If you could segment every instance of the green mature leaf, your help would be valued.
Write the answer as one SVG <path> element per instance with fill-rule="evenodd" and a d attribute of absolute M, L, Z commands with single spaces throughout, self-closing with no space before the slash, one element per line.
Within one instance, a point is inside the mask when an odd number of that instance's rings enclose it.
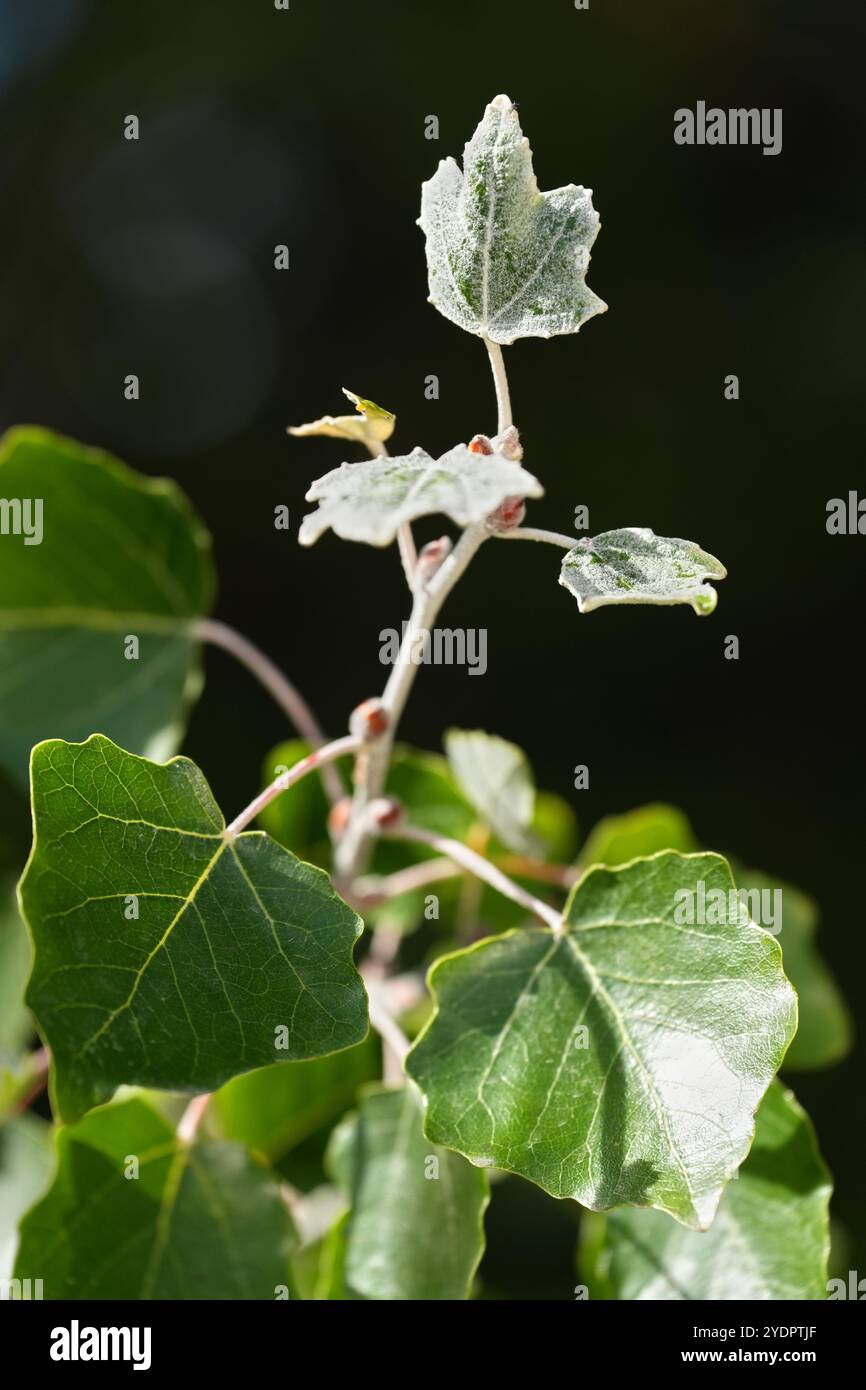
<path fill-rule="evenodd" d="M 324 1126 L 331 1123 L 355 1102 L 360 1087 L 380 1076 L 381 1062 L 377 1039 L 371 1034 L 364 1042 L 336 1054 L 307 1061 L 273 1065 L 233 1079 L 216 1094 L 210 1112 L 217 1118 L 222 1133 L 273 1160 Z"/>
<path fill-rule="evenodd" d="M 28 545 L 25 535 L 3 535 L 0 555 L 0 762 L 25 781 L 30 746 L 46 737 L 83 738 L 96 728 L 136 751 L 158 759 L 172 753 L 180 741 L 188 705 L 200 690 L 199 645 L 190 634 L 191 623 L 210 609 L 214 586 L 209 537 L 175 484 L 143 477 L 108 455 L 35 428 L 10 430 L 0 447 L 0 499 L 42 501 L 42 542 Z M 138 659 L 131 658 L 130 636 L 139 639 Z"/>
<path fill-rule="evenodd" d="M 32 751 L 34 846 L 20 888 L 23 911 L 34 940 L 35 962 L 27 999 L 53 1052 L 55 1099 L 64 1120 L 73 1121 L 124 1083 L 173 1090 L 212 1090 L 235 1075 L 267 1064 L 324 1055 L 360 1042 L 367 1030 L 364 988 L 351 959 L 363 923 L 334 892 L 324 872 L 302 862 L 260 832 L 227 838 L 223 817 L 199 768 L 183 757 L 161 765 L 127 753 L 98 734 L 79 745 L 49 740 Z"/>
<path fill-rule="evenodd" d="M 58 1134 L 58 1172 L 50 1191 L 24 1219 L 15 1273 L 20 1278 L 42 1278 L 45 1299 L 273 1299 L 289 1286 L 289 1256 L 295 1239 L 292 1224 L 275 1179 L 253 1161 L 241 1146 L 223 1142 L 181 1143 L 163 1119 L 141 1099 L 133 1099 L 99 1109 Z"/>
<path fill-rule="evenodd" d="M 612 867 L 626 863 L 637 857 L 647 857 L 663 850 L 670 849 L 686 853 L 697 851 L 699 847 L 686 815 L 675 807 L 661 803 L 653 803 L 622 814 L 605 817 L 595 826 L 582 847 L 579 858 L 581 865 L 588 867 L 594 864 L 602 864 Z"/>
<path fill-rule="evenodd" d="M 589 1219 L 599 1228 L 588 1233 L 592 1252 L 586 1274 L 591 1287 L 598 1281 L 615 1299 L 664 1301 L 817 1300 L 826 1299 L 829 1240 L 828 1206 L 831 1190 L 830 1177 L 820 1157 L 810 1121 L 791 1093 L 774 1081 L 758 1110 L 754 1143 L 736 1178 L 726 1189 L 713 1224 L 707 1232 L 687 1231 L 658 1212 L 627 1210 Z"/>
<path fill-rule="evenodd" d="M 623 528 L 580 540 L 563 558 L 559 583 L 575 596 L 581 614 L 610 604 L 639 604 L 668 605 L 688 603 L 699 616 L 711 613 L 716 608 L 717 594 L 712 586 L 702 582 L 706 578 L 724 579 L 727 571 L 719 561 L 690 541 L 657 536 L 649 528 Z"/>
<path fill-rule="evenodd" d="M 834 978 L 813 943 L 819 919 L 818 904 L 795 887 L 757 871 L 737 869 L 737 880 L 742 889 L 764 895 L 779 892 L 781 905 L 781 922 L 777 924 L 785 971 L 797 991 L 799 1002 L 799 1024 L 797 1033 L 785 1057 L 785 1069 L 807 1071 L 831 1065 L 846 1055 L 852 1046 L 852 1024 L 849 1012 Z"/>
<path fill-rule="evenodd" d="M 535 786 L 529 762 L 522 750 L 514 744 L 479 730 L 473 731 L 453 729 L 446 732 L 444 740 L 447 755 L 458 786 L 504 845 L 518 853 L 539 854 L 542 846 L 531 830 L 535 808 Z"/>
<path fill-rule="evenodd" d="M 489 1198 L 487 1178 L 454 1153 L 431 1145 L 423 1133 L 420 1103 L 412 1087 L 398 1090 L 376 1090 L 366 1095 L 358 1113 L 335 1131 L 330 1155 L 335 1177 L 351 1201 L 344 1272 L 346 1284 L 356 1297 L 378 1300 L 446 1300 L 467 1298 L 484 1248 L 483 1217 Z"/>
<path fill-rule="evenodd" d="M 24 1003 L 24 993 L 30 969 L 31 951 L 26 929 L 19 912 L 12 883 L 0 883 L 0 1066 L 15 1061 L 34 1030 L 30 1014 Z"/>
<path fill-rule="evenodd" d="M 568 902 L 561 935 L 542 928 L 517 930 L 446 957 L 430 973 L 438 1011 L 407 1057 L 407 1069 L 427 1099 L 426 1132 L 433 1141 L 456 1149 L 479 1165 L 494 1165 L 529 1178 L 556 1197 L 570 1197 L 597 1211 L 621 1204 L 655 1206 L 695 1229 L 710 1224 L 724 1186 L 749 1150 L 755 1109 L 778 1067 L 796 1026 L 796 996 L 782 973 L 780 948 L 771 936 L 752 924 L 737 897 L 727 863 L 719 856 L 664 853 L 617 869 L 593 868 L 580 881 Z M 701 924 L 700 887 L 714 908 L 721 892 L 725 910 Z M 696 925 L 687 924 L 688 894 L 694 895 Z"/>
<path fill-rule="evenodd" d="M 542 194 L 536 182 L 529 145 L 520 128 L 517 111 L 507 96 L 499 95 L 490 104 L 464 152 L 463 173 L 452 158 L 441 161 L 435 175 L 423 185 L 420 225 L 425 232 L 430 300 L 444 316 L 466 330 L 505 345 L 526 336 L 543 337 L 576 332 L 587 319 L 608 307 L 584 283 L 600 221 L 592 205 L 591 190 L 571 184 Z"/>
<path fill-rule="evenodd" d="M 482 521 L 508 497 L 540 497 L 544 490 L 536 478 L 503 454 L 476 454 L 460 443 L 436 460 L 419 447 L 408 455 L 344 463 L 313 483 L 305 498 L 319 503 L 319 507 L 304 518 L 299 535 L 300 543 L 311 546 L 329 527 L 341 538 L 381 546 L 391 544 L 402 524 L 424 516 L 442 512 L 462 527 Z"/>
<path fill-rule="evenodd" d="M 41 1195 L 48 1183 L 53 1164 L 52 1126 L 36 1115 L 25 1113 L 0 1128 L 0 1279 L 11 1278 L 18 1241 L 18 1224 L 24 1213 Z"/>

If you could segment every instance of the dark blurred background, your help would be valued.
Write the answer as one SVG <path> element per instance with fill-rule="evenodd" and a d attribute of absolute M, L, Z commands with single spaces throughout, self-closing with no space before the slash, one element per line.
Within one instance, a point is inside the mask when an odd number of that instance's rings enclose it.
<path fill-rule="evenodd" d="M 686 609 L 609 609 L 585 618 L 557 582 L 559 556 L 551 547 L 488 545 L 448 605 L 444 624 L 489 628 L 489 672 L 484 680 L 447 666 L 422 670 L 402 733 L 435 749 L 447 724 L 485 727 L 525 746 L 541 784 L 570 797 L 585 831 L 598 816 L 662 798 L 684 808 L 704 843 L 799 884 L 823 906 L 822 945 L 862 1026 L 866 1018 L 862 869 L 864 824 L 861 656 L 866 537 L 826 535 L 826 500 L 866 486 L 862 457 L 864 355 L 863 9 L 840 0 L 592 0 L 586 12 L 566 0 L 441 0 L 435 5 L 296 0 L 282 13 L 268 0 L 0 0 L 0 424 L 41 423 L 111 450 L 142 470 L 179 479 L 213 531 L 221 582 L 218 615 L 248 633 L 298 680 L 331 732 L 343 730 L 348 709 L 383 686 L 378 633 L 406 616 L 406 594 L 396 554 L 324 539 L 310 552 L 273 527 L 273 507 L 285 502 L 298 522 L 308 482 L 352 454 L 337 441 L 288 439 L 285 425 L 343 409 L 342 384 L 398 412 L 393 448 L 442 450 L 496 424 L 485 350 L 428 306 L 418 189 L 444 155 L 459 156 L 487 101 L 502 90 L 518 102 L 542 189 L 573 181 L 593 188 L 603 224 L 587 280 L 611 308 L 573 337 L 519 343 L 505 353 L 527 464 L 548 489 L 528 521 L 569 532 L 575 505 L 588 505 L 592 532 L 632 524 L 697 540 L 729 566 L 716 615 L 700 622 Z M 278 712 L 242 670 L 214 652 L 186 745 L 231 813 L 257 790 L 261 756 L 287 732 Z M 866 1273 L 863 1070 L 858 1054 L 825 1074 L 789 1078 L 814 1119 L 838 1188 L 835 1210 L 851 1241 L 845 1263 Z M 526 1297 L 564 1288 L 572 1253 L 547 1199 L 535 1192 L 494 1202 L 490 1239 Z M 675 146 L 672 113 L 701 99 L 710 105 L 784 108 L 783 151 Z M 4 817 L 27 850 L 27 811 L 8 800 Z M 574 764 L 590 765 L 590 790 L 572 791 Z M 124 401 L 123 377 L 140 375 L 141 400 Z M 275 244 L 290 246 L 291 270 L 273 269 Z M 722 659 L 727 634 L 740 637 L 740 661 Z M 740 401 L 723 399 L 726 374 L 739 375 Z M 139 116 L 140 140 L 123 139 L 125 115 Z M 439 376 L 440 400 L 424 399 L 427 375 Z M 439 142 L 424 139 L 428 114 L 440 119 Z"/>

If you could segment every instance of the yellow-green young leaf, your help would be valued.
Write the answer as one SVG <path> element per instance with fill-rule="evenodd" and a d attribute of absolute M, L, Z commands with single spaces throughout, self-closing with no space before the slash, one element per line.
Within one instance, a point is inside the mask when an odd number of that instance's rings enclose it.
<path fill-rule="evenodd" d="M 381 1056 L 377 1038 L 371 1034 L 364 1042 L 330 1056 L 270 1066 L 233 1079 L 218 1092 L 211 1104 L 211 1119 L 216 1118 L 222 1133 L 273 1160 L 336 1119 L 355 1102 L 360 1086 L 376 1079 L 381 1073 Z"/>
<path fill-rule="evenodd" d="M 393 541 L 401 525 L 427 515 L 443 513 L 462 527 L 482 521 L 508 497 L 539 497 L 544 493 L 540 482 L 516 462 L 499 453 L 476 454 L 460 443 L 436 460 L 419 447 L 407 455 L 344 463 L 313 483 L 305 498 L 320 505 L 305 517 L 298 536 L 302 545 L 311 545 L 330 527 L 341 538 L 384 547 Z"/>
<path fill-rule="evenodd" d="M 506 95 L 499 95 L 486 108 L 482 119 L 464 151 L 462 172 L 452 157 L 441 161 L 435 175 L 423 185 L 420 225 L 425 233 L 430 300 L 444 316 L 466 330 L 505 345 L 526 336 L 544 337 L 575 332 L 589 318 L 608 307 L 584 284 L 591 249 L 600 225 L 589 190 L 572 184 L 541 194 L 534 174 L 531 149 L 521 129 L 516 108 Z"/>
<path fill-rule="evenodd" d="M 762 896 L 754 901 L 752 915 L 757 919 L 759 906 L 762 925 L 769 926 L 764 907 L 776 918 L 776 907 L 780 906 L 780 918 L 772 923 L 782 950 L 785 971 L 797 991 L 799 1002 L 799 1023 L 797 1033 L 785 1057 L 785 1069 L 806 1071 L 828 1066 L 842 1059 L 851 1048 L 853 1028 L 849 1012 L 835 980 L 816 948 L 814 940 L 819 918 L 817 903 L 793 886 L 756 871 L 737 869 L 737 882 L 744 891 Z"/>
<path fill-rule="evenodd" d="M 489 1198 L 487 1176 L 472 1168 L 459 1155 L 433 1145 L 424 1137 L 420 1104 L 414 1089 L 378 1090 L 366 1094 L 359 1111 L 334 1131 L 329 1162 L 351 1205 L 347 1226 L 343 1278 L 353 1296 L 375 1300 L 454 1300 L 467 1298 L 484 1249 L 483 1217 Z"/>
<path fill-rule="evenodd" d="M 238 1074 L 270 1063 L 325 1055 L 360 1041 L 367 1032 L 366 995 L 351 956 L 363 923 L 336 894 L 324 872 L 300 861 L 260 832 L 227 837 L 224 819 L 200 770 L 185 757 L 160 765 L 128 753 L 96 734 L 81 745 L 52 741 L 37 745 L 32 758 L 34 845 L 19 891 L 36 952 L 27 998 L 53 1054 L 55 1100 L 62 1118 L 70 1123 L 125 1083 L 170 1090 L 211 1091 Z"/>
<path fill-rule="evenodd" d="M 531 768 L 525 754 L 518 746 L 499 737 L 480 731 L 449 729 L 444 739 L 447 756 L 458 786 L 504 845 L 518 853 L 540 854 L 542 847 L 531 829 L 535 811 L 535 787 Z"/>
<path fill-rule="evenodd" d="M 181 1143 L 162 1117 L 140 1098 L 97 1109 L 77 1124 L 59 1129 L 57 1175 L 48 1193 L 23 1220 L 15 1277 L 42 1279 L 45 1299 L 271 1300 L 289 1291 L 289 1260 L 296 1237 L 276 1180 L 238 1145 L 222 1142 Z"/>
<path fill-rule="evenodd" d="M 395 428 L 395 415 L 372 402 L 360 397 L 343 387 L 343 392 L 355 405 L 359 414 L 342 416 L 326 415 L 312 422 L 289 428 L 289 433 L 297 437 L 304 437 L 320 435 L 349 439 L 363 444 L 375 453 L 379 453 L 379 446 L 390 438 Z"/>
<path fill-rule="evenodd" d="M 727 1187 L 709 1231 L 688 1232 L 661 1213 L 629 1210 L 589 1218 L 581 1239 L 585 1252 L 584 1275 L 592 1296 L 607 1296 L 623 1301 L 646 1300 L 657 1301 L 822 1300 L 826 1298 L 831 1179 L 819 1155 L 810 1121 L 790 1092 L 774 1081 L 758 1110 L 754 1143 L 736 1178 Z"/>
<path fill-rule="evenodd" d="M 605 817 L 594 827 L 581 849 L 578 862 L 584 867 L 601 864 L 612 867 L 626 863 L 637 857 L 646 857 L 666 849 L 689 853 L 696 851 L 699 847 L 686 816 L 675 807 L 661 803 L 653 803 L 622 814 Z"/>
<path fill-rule="evenodd" d="M 18 1223 L 25 1212 L 41 1195 L 48 1183 L 53 1163 L 52 1126 L 37 1115 L 26 1113 L 0 1126 L 0 1280 L 11 1277 L 18 1241 Z"/>
<path fill-rule="evenodd" d="M 714 588 L 703 582 L 706 578 L 724 579 L 727 572 L 721 562 L 688 540 L 657 536 L 649 528 L 623 528 L 579 541 L 563 558 L 559 582 L 575 596 L 582 614 L 610 604 L 670 605 L 688 603 L 700 617 L 715 610 L 718 596 Z"/>
<path fill-rule="evenodd" d="M 200 690 L 199 645 L 190 634 L 191 624 L 211 608 L 214 586 L 209 536 L 175 484 L 143 477 L 108 455 L 34 428 L 9 431 L 0 447 L 0 495 L 4 509 L 4 533 L 0 547 L 0 762 L 23 781 L 27 776 L 27 757 L 33 744 L 48 737 L 83 738 L 96 728 L 137 752 L 160 758 L 172 753 L 180 741 L 188 705 Z"/>
<path fill-rule="evenodd" d="M 754 1112 L 780 1063 L 796 1026 L 796 999 L 782 971 L 781 952 L 774 938 L 749 922 L 725 861 L 718 855 L 665 853 L 615 869 L 592 868 L 578 884 L 567 904 L 562 931 L 522 928 L 438 961 L 429 976 L 437 1011 L 409 1054 L 406 1068 L 427 1099 L 425 1126 L 429 1139 L 457 1150 L 478 1164 L 498 1166 L 532 1180 L 556 1197 L 573 1198 L 596 1211 L 624 1204 L 658 1207 L 692 1228 L 710 1224 L 724 1186 L 743 1160 L 751 1142 Z"/>

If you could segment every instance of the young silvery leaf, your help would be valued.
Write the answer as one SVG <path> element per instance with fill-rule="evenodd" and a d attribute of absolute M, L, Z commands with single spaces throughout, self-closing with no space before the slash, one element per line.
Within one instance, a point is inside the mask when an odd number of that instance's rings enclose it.
<path fill-rule="evenodd" d="M 489 1198 L 487 1178 L 458 1155 L 443 1149 L 433 1149 L 423 1133 L 420 1102 L 412 1086 L 396 1090 L 376 1090 L 365 1096 L 358 1114 L 348 1119 L 335 1133 L 330 1160 L 336 1178 L 350 1199 L 344 1278 L 354 1296 L 378 1300 L 450 1300 L 467 1298 L 484 1249 L 483 1217 Z"/>
<path fill-rule="evenodd" d="M 535 179 L 529 145 L 520 128 L 517 112 L 507 96 L 500 95 L 491 102 L 464 153 L 462 173 L 452 157 L 442 161 L 433 177 L 423 185 L 420 224 L 426 237 L 430 299 L 443 315 L 465 329 L 504 345 L 526 336 L 545 337 L 577 331 L 584 321 L 608 307 L 584 284 L 591 249 L 600 225 L 589 190 L 572 184 L 541 194 Z"/>
<path fill-rule="evenodd" d="M 521 749 L 508 741 L 481 731 L 452 729 L 446 732 L 444 743 L 457 784 L 504 845 L 519 853 L 531 854 L 540 852 L 540 841 L 531 831 L 535 807 L 535 787 L 529 762 Z"/>
<path fill-rule="evenodd" d="M 661 1213 L 629 1210 L 591 1219 L 600 1226 L 589 1234 L 594 1269 L 587 1271 L 590 1281 L 595 1275 L 615 1299 L 664 1301 L 817 1300 L 826 1299 L 831 1181 L 818 1152 L 810 1121 L 789 1091 L 774 1081 L 758 1110 L 754 1143 L 736 1178 L 726 1189 L 711 1229 L 705 1232 L 686 1231 Z"/>
<path fill-rule="evenodd" d="M 508 497 L 538 497 L 544 494 L 540 483 L 517 463 L 501 454 L 479 455 L 460 443 L 437 460 L 418 447 L 408 455 L 346 463 L 315 481 L 306 495 L 308 501 L 319 501 L 319 508 L 305 517 L 298 536 L 303 545 L 311 545 L 330 527 L 344 539 L 385 547 L 395 539 L 399 526 L 423 516 L 442 512 L 462 527 L 482 521 Z"/>
<path fill-rule="evenodd" d="M 45 737 L 85 738 L 96 726 L 134 751 L 158 758 L 168 756 L 180 742 L 186 708 L 200 689 L 199 645 L 189 630 L 211 607 L 214 588 L 209 536 L 174 483 L 142 477 L 112 457 L 39 429 L 11 430 L 0 449 L 0 498 L 37 500 L 41 503 L 41 540 L 27 545 L 25 536 L 3 535 L 0 551 L 0 761 L 24 781 L 30 747 Z"/>
<path fill-rule="evenodd" d="M 563 558 L 559 582 L 575 596 L 581 614 L 609 604 L 642 604 L 665 605 L 689 603 L 698 615 L 710 614 L 718 603 L 715 588 L 703 582 L 706 578 L 723 579 L 727 572 L 719 561 L 692 542 L 676 538 L 658 537 L 649 528 L 624 528 L 581 540 Z"/>
<path fill-rule="evenodd" d="M 73 1126 L 61 1128 L 57 1136 L 58 1167 L 53 1186 L 23 1220 L 15 1277 L 42 1278 L 45 1299 L 272 1299 L 288 1287 L 290 1254 L 296 1238 L 276 1180 L 249 1157 L 241 1146 L 223 1142 L 181 1143 L 167 1124 L 146 1102 L 135 1098 L 98 1109 Z"/>
<path fill-rule="evenodd" d="M 32 759 L 34 845 L 20 888 L 22 908 L 34 939 L 35 959 L 27 997 L 53 1055 L 55 1098 L 61 1117 L 70 1123 L 124 1083 L 173 1090 L 211 1091 L 235 1075 L 267 1064 L 324 1055 L 361 1041 L 367 1030 L 365 993 L 351 956 L 363 923 L 334 892 L 324 872 L 300 861 L 261 832 L 226 837 L 224 819 L 200 770 L 189 759 L 175 758 L 163 766 L 129 754 L 98 734 L 80 745 L 51 740 L 34 748 Z"/>
<path fill-rule="evenodd" d="M 438 1010 L 408 1056 L 407 1069 L 427 1098 L 426 1132 L 433 1141 L 456 1149 L 478 1164 L 498 1166 L 528 1177 L 556 1197 L 570 1197 L 597 1211 L 622 1204 L 658 1207 L 694 1229 L 709 1226 L 724 1186 L 747 1154 L 752 1135 L 754 1111 L 777 1069 L 796 1027 L 796 997 L 782 970 L 780 947 L 730 896 L 734 885 L 726 861 L 714 854 L 684 856 L 671 851 L 615 869 L 592 868 L 573 890 L 564 914 L 564 930 L 520 929 L 446 957 L 434 966 L 429 979 Z M 721 892 L 725 919 L 719 923 L 701 904 L 717 904 Z"/>

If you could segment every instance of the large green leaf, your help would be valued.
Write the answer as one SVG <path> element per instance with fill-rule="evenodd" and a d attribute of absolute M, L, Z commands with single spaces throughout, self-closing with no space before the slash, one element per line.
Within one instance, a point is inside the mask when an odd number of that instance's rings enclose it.
<path fill-rule="evenodd" d="M 24 1213 L 42 1194 L 49 1180 L 53 1164 L 52 1126 L 38 1116 L 26 1112 L 0 1127 L 0 1279 L 11 1278 L 18 1241 L 18 1224 Z"/>
<path fill-rule="evenodd" d="M 273 1299 L 289 1285 L 289 1259 L 294 1240 L 292 1224 L 274 1177 L 255 1163 L 241 1146 L 223 1142 L 182 1143 L 150 1105 L 136 1098 L 99 1109 L 58 1134 L 58 1172 L 49 1192 L 24 1219 L 15 1273 L 18 1278 L 42 1278 L 45 1299 L 257 1299 Z"/>
<path fill-rule="evenodd" d="M 505 846 L 519 853 L 539 853 L 539 841 L 531 832 L 535 808 L 535 787 L 531 769 L 525 754 L 517 745 L 479 730 L 449 729 L 444 739 L 447 756 L 459 787 Z"/>
<path fill-rule="evenodd" d="M 305 516 L 298 536 L 302 545 L 312 545 L 329 527 L 342 538 L 384 547 L 394 540 L 401 525 L 423 516 L 442 513 L 462 527 L 482 521 L 508 497 L 540 497 L 544 490 L 536 478 L 502 453 L 478 454 L 459 444 L 436 460 L 419 447 L 407 455 L 345 463 L 312 483 L 305 499 L 319 502 L 317 509 Z"/>
<path fill-rule="evenodd" d="M 623 528 L 579 541 L 563 558 L 559 582 L 575 596 L 582 614 L 610 604 L 641 604 L 664 605 L 688 603 L 698 615 L 707 615 L 716 608 L 717 594 L 712 586 L 703 582 L 707 578 L 724 579 L 727 573 L 722 563 L 689 540 L 656 536 L 649 528 Z"/>
<path fill-rule="evenodd" d="M 420 1102 L 412 1087 L 396 1090 L 376 1090 L 366 1095 L 358 1113 L 336 1130 L 331 1152 L 332 1170 L 351 1201 L 343 1275 L 347 1286 L 356 1297 L 378 1300 L 451 1300 L 467 1298 L 484 1248 L 483 1217 L 488 1201 L 488 1179 L 456 1154 L 432 1145 L 423 1134 Z"/>
<path fill-rule="evenodd" d="M 749 1150 L 755 1109 L 779 1065 L 796 1026 L 796 998 L 781 969 L 781 952 L 774 938 L 751 923 L 736 896 L 728 865 L 720 856 L 665 853 L 615 869 L 592 868 L 578 884 L 566 908 L 562 932 L 523 928 L 442 959 L 430 973 L 438 1010 L 407 1058 L 407 1069 L 427 1098 L 426 1133 L 482 1165 L 494 1165 L 528 1177 L 556 1197 L 570 1197 L 596 1210 L 623 1204 L 655 1206 L 695 1229 L 710 1224 L 724 1186 Z M 706 895 L 724 894 L 725 920 L 717 925 L 679 923 L 684 893 L 693 893 L 700 918 L 700 883 Z"/>
<path fill-rule="evenodd" d="M 435 175 L 423 185 L 420 224 L 426 237 L 430 300 L 444 316 L 464 329 L 505 345 L 526 336 L 544 337 L 575 332 L 589 318 L 608 307 L 584 284 L 591 249 L 600 225 L 589 190 L 572 184 L 541 194 L 536 181 L 529 145 L 520 127 L 517 111 L 507 96 L 499 95 L 490 104 L 464 152 L 463 172 L 451 157 L 441 161 Z"/>
<path fill-rule="evenodd" d="M 785 1068 L 804 1071 L 831 1065 L 846 1055 L 852 1044 L 852 1024 L 847 1007 L 834 978 L 813 943 L 819 917 L 817 904 L 794 886 L 756 871 L 737 869 L 737 883 L 746 890 L 779 895 L 781 910 L 778 938 L 782 950 L 785 971 L 797 991 L 799 1002 L 799 1024 L 797 1033 L 785 1057 Z"/>
<path fill-rule="evenodd" d="M 627 1210 L 587 1219 L 598 1226 L 586 1233 L 591 1254 L 586 1274 L 593 1293 L 604 1292 L 615 1299 L 665 1301 L 824 1300 L 826 1292 L 831 1180 L 819 1155 L 810 1121 L 790 1092 L 775 1081 L 768 1091 L 757 1114 L 754 1143 L 736 1178 L 726 1189 L 712 1226 L 705 1232 L 687 1231 L 659 1212 Z"/>
<path fill-rule="evenodd" d="M 123 1083 L 175 1090 L 213 1090 L 233 1076 L 266 1064 L 328 1054 L 360 1041 L 368 1030 L 364 989 L 351 957 L 362 922 L 334 892 L 324 872 L 302 862 L 260 832 L 226 837 L 224 819 L 199 768 L 184 757 L 159 765 L 123 751 L 98 734 L 81 745 L 52 741 L 37 745 L 32 758 L 34 845 L 21 885 L 22 907 L 33 936 L 36 957 L 27 997 L 54 1056 L 56 1101 L 63 1119 L 71 1122 Z"/>
<path fill-rule="evenodd" d="M 372 1033 L 364 1042 L 336 1054 L 306 1061 L 272 1065 L 233 1079 L 216 1094 L 211 1107 L 226 1137 L 240 1142 L 274 1160 L 322 1127 L 332 1122 L 354 1103 L 360 1086 L 374 1080 L 382 1072 L 378 1041 Z"/>
<path fill-rule="evenodd" d="M 25 536 L 4 535 L 0 544 L 0 761 L 22 780 L 27 778 L 27 757 L 33 744 L 48 737 L 83 738 L 97 729 L 141 754 L 161 758 L 173 752 L 181 736 L 187 707 L 200 688 L 199 645 L 190 635 L 191 622 L 210 610 L 214 587 L 209 537 L 174 483 L 144 478 L 110 456 L 36 428 L 10 430 L 0 447 L 0 498 L 41 500 L 43 515 L 41 544 L 25 544 Z M 138 658 L 131 659 L 129 637 L 139 639 Z"/>

